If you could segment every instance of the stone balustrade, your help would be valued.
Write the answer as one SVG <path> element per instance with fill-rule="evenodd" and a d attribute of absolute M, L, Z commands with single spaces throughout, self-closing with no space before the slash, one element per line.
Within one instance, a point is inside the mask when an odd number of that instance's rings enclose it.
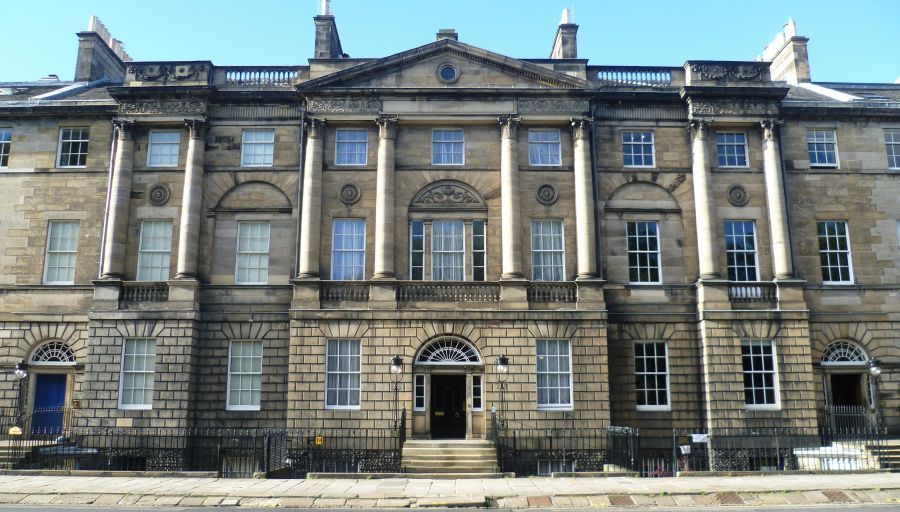
<path fill-rule="evenodd" d="M 675 68 L 644 66 L 597 66 L 597 79 L 610 85 L 621 86 L 646 87 L 676 87 L 684 84 L 684 69 Z"/>
<path fill-rule="evenodd" d="M 575 282 L 533 282 L 529 284 L 527 295 L 529 302 L 556 303 L 574 303 L 577 299 L 577 288 Z"/>
<path fill-rule="evenodd" d="M 397 300 L 401 302 L 414 302 L 418 301 L 429 302 L 496 302 L 500 300 L 500 287 L 498 283 L 478 282 L 402 282 L 397 285 Z"/>
<path fill-rule="evenodd" d="M 119 302 L 124 306 L 131 304 L 150 302 L 164 302 L 168 301 L 169 295 L 169 288 L 167 282 L 125 282 L 121 285 Z"/>
<path fill-rule="evenodd" d="M 320 288 L 320 300 L 323 302 L 365 302 L 369 300 L 369 285 L 364 282 L 353 282 L 340 281 L 336 282 L 322 282 Z"/>
<path fill-rule="evenodd" d="M 728 286 L 728 294 L 729 298 L 732 303 L 774 303 L 777 299 L 777 289 L 775 284 L 771 282 L 742 282 L 740 283 L 730 283 Z"/>
<path fill-rule="evenodd" d="M 214 69 L 213 84 L 231 87 L 278 87 L 293 86 L 298 78 L 299 68 L 292 66 L 242 66 L 238 67 L 217 67 Z"/>

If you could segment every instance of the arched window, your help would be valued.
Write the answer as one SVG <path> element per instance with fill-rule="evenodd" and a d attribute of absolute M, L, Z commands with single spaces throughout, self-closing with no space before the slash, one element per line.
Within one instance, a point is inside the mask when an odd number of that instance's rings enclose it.
<path fill-rule="evenodd" d="M 30 360 L 30 364 L 37 365 L 73 365 L 77 362 L 73 351 L 69 345 L 61 341 L 50 341 L 38 347 L 32 354 Z"/>
<path fill-rule="evenodd" d="M 849 365 L 862 365 L 868 363 L 868 357 L 864 350 L 858 345 L 854 343 L 846 341 L 836 341 L 831 343 L 825 348 L 821 361 L 822 365 L 830 366 Z"/>
<path fill-rule="evenodd" d="M 477 364 L 481 364 L 481 358 L 476 348 L 470 343 L 464 340 L 453 337 L 441 337 L 427 343 L 420 351 L 415 361 L 415 364 L 422 365 L 446 365 Z"/>

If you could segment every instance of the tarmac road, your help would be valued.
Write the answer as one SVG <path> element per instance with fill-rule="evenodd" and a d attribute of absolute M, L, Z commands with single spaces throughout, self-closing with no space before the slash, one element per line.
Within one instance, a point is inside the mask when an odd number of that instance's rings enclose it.
<path fill-rule="evenodd" d="M 643 507 L 611 507 L 602 509 L 609 511 L 621 511 L 652 510 L 656 512 L 682 512 L 686 510 L 698 510 L 702 512 L 787 512 L 810 511 L 816 512 L 825 511 L 895 512 L 900 511 L 900 505 L 863 505 L 833 504 L 820 506 L 764 507 L 747 507 L 733 506 L 725 507 L 667 508 Z M 293 512 L 311 512 L 325 510 L 321 508 L 309 509 L 283 508 L 284 509 L 233 507 L 127 507 L 123 508 L 115 507 L 115 511 L 140 512 L 182 512 L 204 510 L 215 510 L 221 512 L 271 512 L 275 510 L 289 510 Z M 6 506 L 0 505 L 0 510 L 12 512 L 33 512 L 37 510 L 51 512 L 77 511 L 96 510 L 96 507 L 84 506 L 20 506 L 12 505 Z M 483 512 L 487 510 L 502 512 L 521 512 L 528 509 L 496 509 L 472 508 L 431 509 L 424 509 L 436 512 Z M 596 512 L 596 509 L 542 509 L 546 510 L 564 510 L 568 512 Z M 386 510 L 404 510 L 402 509 L 353 509 L 358 512 L 382 512 Z"/>

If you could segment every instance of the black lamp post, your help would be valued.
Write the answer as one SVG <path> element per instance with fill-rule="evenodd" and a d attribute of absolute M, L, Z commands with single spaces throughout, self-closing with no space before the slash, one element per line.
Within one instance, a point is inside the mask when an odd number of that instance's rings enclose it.
<path fill-rule="evenodd" d="M 23 413 L 22 408 L 23 402 L 22 398 L 24 385 L 27 381 L 28 375 L 28 366 L 23 360 L 15 364 L 13 374 L 15 378 L 15 406 L 16 416 L 15 427 L 22 427 L 22 423 Z"/>
<path fill-rule="evenodd" d="M 879 378 L 883 370 L 879 367 L 880 361 L 874 358 L 869 360 L 869 367 L 868 369 L 870 377 L 872 381 L 873 389 L 872 404 L 875 409 L 876 421 L 876 428 L 880 428 L 881 424 L 881 412 L 879 404 Z"/>
<path fill-rule="evenodd" d="M 505 412 L 505 394 L 507 386 L 507 380 L 509 368 L 509 358 L 505 355 L 501 355 L 496 358 L 496 363 L 495 365 L 498 376 L 498 382 L 500 393 L 500 407 L 498 421 L 499 428 L 504 429 L 506 428 Z"/>
<path fill-rule="evenodd" d="M 402 420 L 399 408 L 399 393 L 402 385 L 403 361 L 401 357 L 395 354 L 390 361 L 391 389 L 393 392 L 393 426 L 395 429 L 399 429 Z"/>

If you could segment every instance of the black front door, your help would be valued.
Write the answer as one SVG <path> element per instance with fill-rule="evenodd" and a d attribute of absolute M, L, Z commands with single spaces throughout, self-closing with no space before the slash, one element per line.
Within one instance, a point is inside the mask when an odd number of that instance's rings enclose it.
<path fill-rule="evenodd" d="M 863 375 L 859 373 L 841 374 L 837 373 L 831 375 L 832 405 L 841 406 L 862 406 L 866 405 L 866 397 L 863 388 Z"/>
<path fill-rule="evenodd" d="M 466 380 L 465 375 L 433 375 L 431 377 L 431 433 L 433 439 L 465 438 L 466 430 L 465 386 Z"/>

